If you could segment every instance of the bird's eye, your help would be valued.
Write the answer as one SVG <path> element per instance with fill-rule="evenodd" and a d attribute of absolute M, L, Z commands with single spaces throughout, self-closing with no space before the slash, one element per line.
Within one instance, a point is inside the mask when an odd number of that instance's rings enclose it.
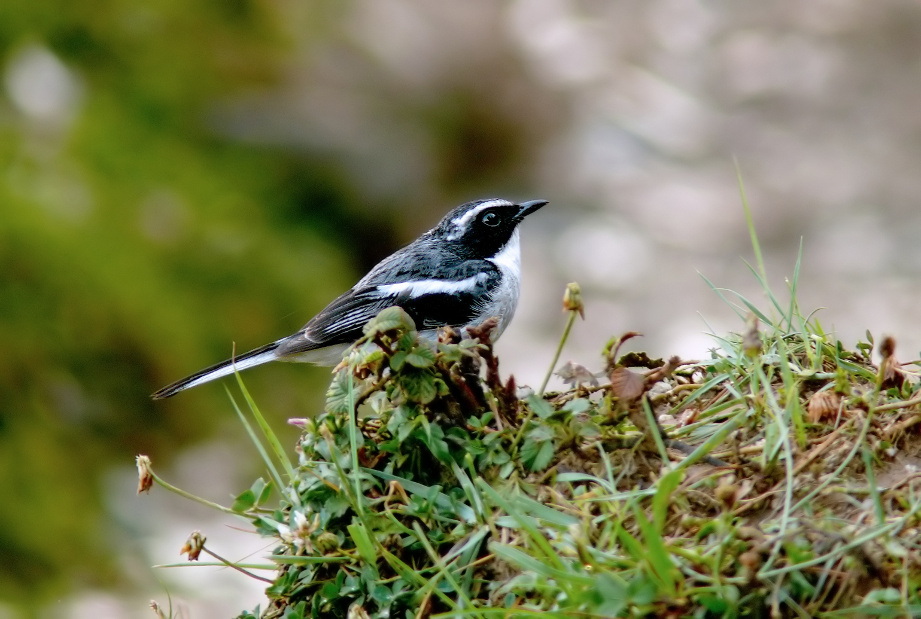
<path fill-rule="evenodd" d="M 488 212 L 482 216 L 481 221 L 484 225 L 492 227 L 498 226 L 500 222 L 500 216 L 493 212 Z"/>

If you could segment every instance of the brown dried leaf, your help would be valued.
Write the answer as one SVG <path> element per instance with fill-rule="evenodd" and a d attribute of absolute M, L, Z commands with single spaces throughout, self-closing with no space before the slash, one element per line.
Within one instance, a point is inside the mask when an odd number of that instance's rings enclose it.
<path fill-rule="evenodd" d="M 742 348 L 746 355 L 750 357 L 754 357 L 761 353 L 763 348 L 763 344 L 759 330 L 759 322 L 756 316 L 750 315 L 747 321 L 747 327 L 742 338 Z"/>
<path fill-rule="evenodd" d="M 603 354 L 605 355 L 607 362 L 607 369 L 612 370 L 617 364 L 616 360 L 618 356 L 620 348 L 624 343 L 633 338 L 642 336 L 642 334 L 637 332 L 626 332 L 619 337 L 611 339 L 606 347 Z"/>
<path fill-rule="evenodd" d="M 895 339 L 891 336 L 886 335 L 882 340 L 879 345 L 879 354 L 885 359 L 894 356 L 896 345 Z"/>
<path fill-rule="evenodd" d="M 894 388 L 900 389 L 905 381 L 906 376 L 905 372 L 901 369 L 901 365 L 894 355 L 896 344 L 895 339 L 891 336 L 885 336 L 879 346 L 879 352 L 882 357 L 880 368 L 882 379 L 881 386 L 883 389 Z"/>
<path fill-rule="evenodd" d="M 810 398 L 807 409 L 808 420 L 812 423 L 817 423 L 825 419 L 830 419 L 836 417 L 840 406 L 841 400 L 840 395 L 832 391 L 821 391 L 816 393 Z"/>
<path fill-rule="evenodd" d="M 596 377 L 589 369 L 582 365 L 569 360 L 555 373 L 569 386 L 587 384 L 596 388 L 599 384 Z"/>
<path fill-rule="evenodd" d="M 200 531 L 193 531 L 182 547 L 180 554 L 186 554 L 189 561 L 197 561 L 204 547 L 206 540 L 205 536 L 202 535 Z"/>
<path fill-rule="evenodd" d="M 438 342 L 446 344 L 458 344 L 461 340 L 461 334 L 450 326 L 445 326 L 438 330 Z"/>
<path fill-rule="evenodd" d="M 623 400 L 633 400 L 639 398 L 644 392 L 644 388 L 645 382 L 642 376 L 623 367 L 618 367 L 612 373 L 610 378 L 612 394 Z"/>
<path fill-rule="evenodd" d="M 714 491 L 715 498 L 721 503 L 728 508 L 732 508 L 750 489 L 744 489 L 736 480 L 734 476 L 725 476 L 720 479 L 718 484 Z"/>
<path fill-rule="evenodd" d="M 672 356 L 665 364 L 647 373 L 645 378 L 646 384 L 651 385 L 664 379 L 670 376 L 676 367 L 677 368 L 681 363 L 679 356 Z"/>
<path fill-rule="evenodd" d="M 148 456 L 144 455 L 140 455 L 135 458 L 139 476 L 139 480 L 137 492 L 138 495 L 143 492 L 149 492 L 153 484 L 154 480 L 151 468 L 151 462 Z"/>
<path fill-rule="evenodd" d="M 467 327 L 467 331 L 471 338 L 472 339 L 479 340 L 481 344 L 490 345 L 492 333 L 498 325 L 499 319 L 496 317 L 492 317 L 485 320 L 478 325 Z"/>

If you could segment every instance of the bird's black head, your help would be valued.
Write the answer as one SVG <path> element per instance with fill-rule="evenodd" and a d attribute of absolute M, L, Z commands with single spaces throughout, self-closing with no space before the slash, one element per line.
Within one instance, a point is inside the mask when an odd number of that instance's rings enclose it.
<path fill-rule="evenodd" d="M 484 199 L 466 203 L 456 208 L 446 215 L 433 231 L 440 241 L 450 243 L 459 254 L 466 258 L 489 258 L 498 253 L 512 237 L 519 223 L 528 215 L 536 211 L 548 203 L 544 200 L 537 200 L 516 204 L 503 199 Z"/>

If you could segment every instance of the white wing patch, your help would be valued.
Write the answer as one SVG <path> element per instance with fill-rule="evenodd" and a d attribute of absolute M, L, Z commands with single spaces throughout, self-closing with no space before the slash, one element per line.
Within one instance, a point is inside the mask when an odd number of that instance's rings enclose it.
<path fill-rule="evenodd" d="M 430 279 L 402 282 L 393 284 L 379 285 L 376 290 L 384 296 L 397 295 L 407 293 L 412 297 L 417 297 L 428 294 L 452 294 L 460 292 L 471 291 L 489 278 L 488 273 L 478 273 L 477 275 L 456 281 Z"/>

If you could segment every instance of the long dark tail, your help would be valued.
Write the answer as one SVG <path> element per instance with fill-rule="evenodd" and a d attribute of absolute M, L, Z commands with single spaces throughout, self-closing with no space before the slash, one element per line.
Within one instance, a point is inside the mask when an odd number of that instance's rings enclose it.
<path fill-rule="evenodd" d="M 157 400 L 168 398 L 183 390 L 232 374 L 235 370 L 240 371 L 272 361 L 276 359 L 275 351 L 280 344 L 279 340 L 204 369 L 164 387 L 151 395 L 152 399 Z"/>

